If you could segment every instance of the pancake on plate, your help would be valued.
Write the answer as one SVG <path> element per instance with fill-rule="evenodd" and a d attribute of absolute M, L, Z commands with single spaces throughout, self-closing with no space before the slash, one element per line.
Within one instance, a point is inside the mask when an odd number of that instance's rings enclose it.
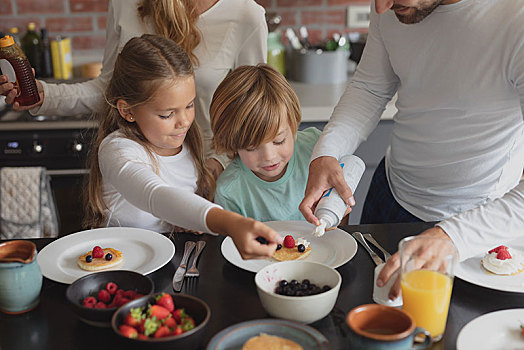
<path fill-rule="evenodd" d="M 123 253 L 113 248 L 103 248 L 103 256 L 100 258 L 95 258 L 93 257 L 91 262 L 87 262 L 85 258 L 89 255 L 93 256 L 92 255 L 92 251 L 78 257 L 77 262 L 78 265 L 81 269 L 89 271 L 97 271 L 107 269 L 118 265 L 123 262 Z M 112 253 L 112 260 L 106 260 L 105 257 L 107 253 Z"/>
<path fill-rule="evenodd" d="M 262 333 L 260 335 L 251 338 L 243 345 L 242 350 L 303 350 L 303 347 L 296 343 L 288 339 L 276 336 L 269 335 Z"/>

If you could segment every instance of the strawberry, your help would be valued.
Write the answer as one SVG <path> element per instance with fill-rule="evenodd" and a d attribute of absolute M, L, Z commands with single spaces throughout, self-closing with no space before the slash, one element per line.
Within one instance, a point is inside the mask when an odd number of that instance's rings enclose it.
<path fill-rule="evenodd" d="M 157 305 L 159 305 L 165 307 L 169 312 L 173 312 L 175 308 L 173 300 L 170 294 L 164 293 L 163 293 L 156 299 Z"/>
<path fill-rule="evenodd" d="M 521 327 L 521 335 L 524 335 L 524 324 L 521 324 L 520 329 Z"/>
<path fill-rule="evenodd" d="M 180 324 L 182 320 L 182 318 L 185 318 L 186 316 L 184 309 L 176 309 L 172 314 L 174 319 L 175 319 L 178 324 Z"/>
<path fill-rule="evenodd" d="M 97 302 L 96 298 L 89 296 L 90 297 L 86 297 L 83 301 L 83 305 L 84 307 L 93 308 Z"/>
<path fill-rule="evenodd" d="M 153 305 L 150 307 L 150 311 L 149 313 L 151 318 L 155 316 L 157 320 L 162 320 L 170 315 L 170 311 L 164 307 L 159 305 Z"/>
<path fill-rule="evenodd" d="M 108 294 L 114 295 L 118 289 L 118 286 L 113 282 L 108 282 L 106 285 L 106 290 L 110 293 Z"/>
<path fill-rule="evenodd" d="M 508 250 L 499 250 L 497 253 L 497 259 L 502 260 L 511 259 L 512 257 Z"/>
<path fill-rule="evenodd" d="M 102 258 L 104 257 L 104 253 L 101 247 L 99 246 L 95 246 L 92 251 L 92 257 L 95 258 Z"/>
<path fill-rule="evenodd" d="M 137 338 L 138 334 L 137 330 L 134 328 L 130 326 L 126 325 L 120 325 L 119 328 L 119 330 L 124 337 L 133 338 Z"/>
<path fill-rule="evenodd" d="M 177 326 L 173 331 L 171 334 L 174 335 L 179 335 L 183 333 L 183 330 L 181 326 Z"/>
<path fill-rule="evenodd" d="M 111 299 L 111 295 L 107 290 L 103 289 L 101 289 L 98 293 L 97 298 L 98 296 L 98 300 L 104 303 L 109 303 Z"/>
<path fill-rule="evenodd" d="M 168 327 L 166 326 L 162 326 L 158 328 L 154 334 L 153 337 L 156 338 L 166 337 L 166 336 L 170 335 L 170 331 Z"/>
<path fill-rule="evenodd" d="M 287 248 L 294 248 L 295 246 L 295 242 L 294 238 L 290 235 L 286 235 L 284 239 L 284 246 Z"/>
<path fill-rule="evenodd" d="M 146 340 L 150 338 L 146 335 L 142 333 L 138 333 L 137 338 L 137 339 Z"/>
<path fill-rule="evenodd" d="M 172 317 L 169 317 L 164 320 L 164 325 L 170 328 L 171 329 L 175 328 L 177 325 L 177 324 L 176 320 Z"/>
<path fill-rule="evenodd" d="M 490 250 L 490 251 L 487 252 L 490 254 L 494 252 L 497 253 L 501 250 L 506 250 L 509 248 L 503 245 L 500 246 L 499 246 Z"/>
<path fill-rule="evenodd" d="M 132 308 L 131 310 L 126 316 L 124 320 L 124 324 L 131 326 L 135 328 L 139 328 L 142 322 L 141 316 L 141 312 L 142 312 L 141 308 Z"/>
<path fill-rule="evenodd" d="M 95 309 L 103 309 L 107 308 L 106 304 L 101 301 L 97 302 L 94 306 Z"/>

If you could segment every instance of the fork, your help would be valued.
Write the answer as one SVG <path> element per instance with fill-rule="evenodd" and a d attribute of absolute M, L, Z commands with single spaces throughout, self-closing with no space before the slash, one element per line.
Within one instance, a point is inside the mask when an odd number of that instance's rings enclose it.
<path fill-rule="evenodd" d="M 387 261 L 391 256 L 391 254 L 384 249 L 372 236 L 371 234 L 367 233 L 362 235 L 364 236 L 364 237 L 384 254 L 384 260 Z"/>
<path fill-rule="evenodd" d="M 185 276 L 186 277 L 199 277 L 199 271 L 196 266 L 197 261 L 202 251 L 206 244 L 206 242 L 201 240 L 197 242 L 197 248 L 194 256 L 193 259 L 191 267 L 186 271 Z"/>

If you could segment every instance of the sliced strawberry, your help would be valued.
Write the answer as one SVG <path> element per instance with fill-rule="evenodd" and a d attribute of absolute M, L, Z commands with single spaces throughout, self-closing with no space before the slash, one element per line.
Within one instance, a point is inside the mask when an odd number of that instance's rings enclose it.
<path fill-rule="evenodd" d="M 95 246 L 92 251 L 92 257 L 95 258 L 102 258 L 104 257 L 104 253 L 101 247 L 99 246 Z"/>
<path fill-rule="evenodd" d="M 108 303 L 111 301 L 111 294 L 105 289 L 101 289 L 98 293 L 97 298 L 98 296 L 98 300 L 102 302 L 107 304 Z"/>
<path fill-rule="evenodd" d="M 106 290 L 112 295 L 114 295 L 118 289 L 118 285 L 113 282 L 108 282 L 106 285 Z"/>
<path fill-rule="evenodd" d="M 152 317 L 156 317 L 158 321 L 159 320 L 162 320 L 167 317 L 171 314 L 169 310 L 162 306 L 158 305 L 152 305 L 150 308 L 150 316 Z"/>
<path fill-rule="evenodd" d="M 287 248 L 294 248 L 295 246 L 295 242 L 294 238 L 290 235 L 286 235 L 284 239 L 284 246 Z"/>
<path fill-rule="evenodd" d="M 130 326 L 126 325 L 120 325 L 119 328 L 119 330 L 124 337 L 133 338 L 137 338 L 138 334 L 137 330 L 134 328 Z"/>
<path fill-rule="evenodd" d="M 490 254 L 494 252 L 497 253 L 501 250 L 506 250 L 509 248 L 503 245 L 500 246 L 499 246 L 490 250 L 490 251 L 487 252 Z"/>
<path fill-rule="evenodd" d="M 97 302 L 96 298 L 91 296 L 87 297 L 83 300 L 83 305 L 84 307 L 93 308 Z"/>
<path fill-rule="evenodd" d="M 160 338 L 165 337 L 169 335 L 170 335 L 170 331 L 168 327 L 166 326 L 162 326 L 157 329 L 158 330 L 154 333 L 153 337 L 156 338 Z"/>
<path fill-rule="evenodd" d="M 497 254 L 497 259 L 502 260 L 511 259 L 512 257 L 508 250 L 499 250 Z"/>
<path fill-rule="evenodd" d="M 157 305 L 159 305 L 165 307 L 169 312 L 173 312 L 175 308 L 174 303 L 174 302 L 171 295 L 166 293 L 162 293 L 157 299 Z"/>

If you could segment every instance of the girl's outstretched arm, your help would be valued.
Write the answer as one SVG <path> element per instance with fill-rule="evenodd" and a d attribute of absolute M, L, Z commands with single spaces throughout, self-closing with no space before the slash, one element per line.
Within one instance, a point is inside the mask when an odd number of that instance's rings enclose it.
<path fill-rule="evenodd" d="M 230 236 L 243 259 L 252 259 L 272 256 L 278 244 L 282 244 L 283 238 L 277 232 L 260 222 L 250 218 L 243 217 L 242 215 L 219 208 L 211 208 L 207 214 L 206 221 L 208 227 L 212 232 Z M 269 241 L 268 245 L 259 243 L 256 239 L 259 235 Z"/>

